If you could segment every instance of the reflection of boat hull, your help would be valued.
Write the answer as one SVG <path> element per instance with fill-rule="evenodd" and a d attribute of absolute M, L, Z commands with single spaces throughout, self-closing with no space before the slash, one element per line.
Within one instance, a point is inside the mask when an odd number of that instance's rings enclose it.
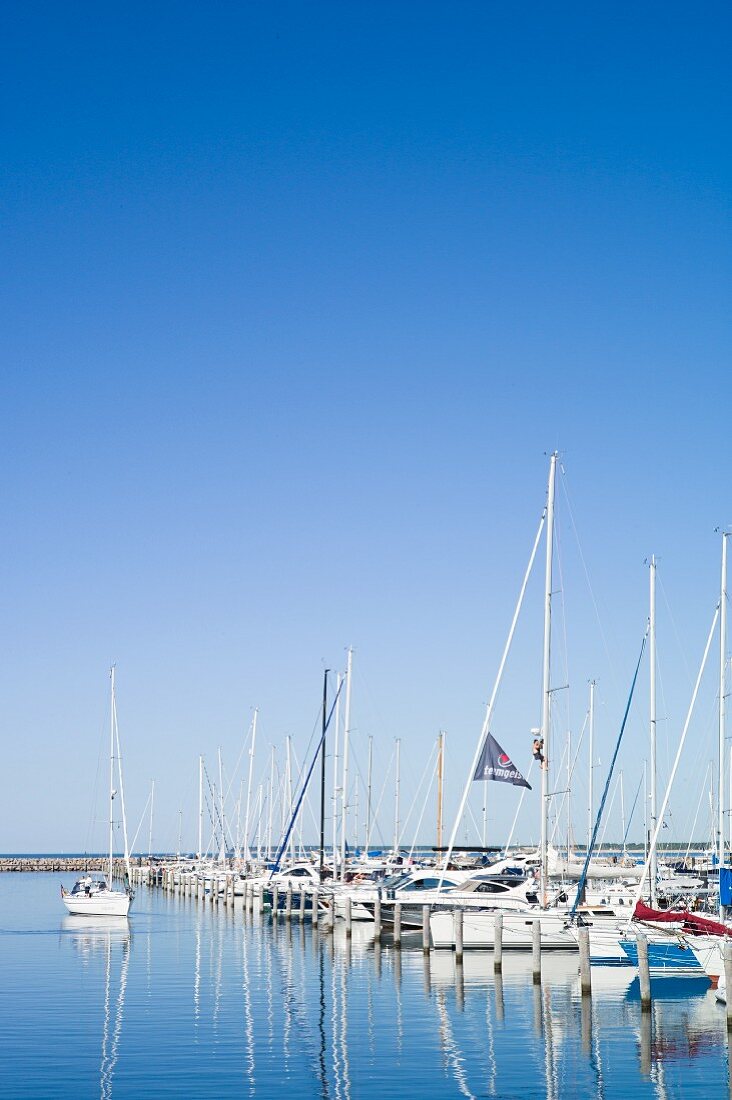
<path fill-rule="evenodd" d="M 89 917 L 126 917 L 129 911 L 131 900 L 129 895 L 120 891 L 113 891 L 103 890 L 90 895 L 80 894 L 66 894 L 61 898 L 70 915 Z"/>

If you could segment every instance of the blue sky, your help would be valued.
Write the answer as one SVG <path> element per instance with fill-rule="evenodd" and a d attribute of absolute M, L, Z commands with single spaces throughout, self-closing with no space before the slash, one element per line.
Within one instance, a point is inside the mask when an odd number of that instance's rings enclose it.
<path fill-rule="evenodd" d="M 477 736 L 544 496 L 548 451 L 560 449 L 581 552 L 560 490 L 563 616 L 557 619 L 555 683 L 570 681 L 556 736 L 582 726 L 588 678 L 600 681 L 602 761 L 620 718 L 647 611 L 647 556 L 656 552 L 668 606 L 659 599 L 659 656 L 665 686 L 663 733 L 674 746 L 718 592 L 719 526 L 731 522 L 729 447 L 730 127 L 729 8 L 712 3 L 694 18 L 683 4 L 615 5 L 377 4 L 171 4 L 108 10 L 35 3 L 3 13 L 3 364 L 0 412 L 2 617 L 0 715 L 5 760 L 0 787 L 2 849 L 71 850 L 103 844 L 92 788 L 104 732 L 108 664 L 116 660 L 130 815 L 136 821 L 155 777 L 158 845 L 174 847 L 182 807 L 185 843 L 193 844 L 197 753 L 235 763 L 255 705 L 260 708 L 261 771 L 268 746 L 290 734 L 303 753 L 317 715 L 323 666 L 343 667 L 347 644 L 355 646 L 354 750 L 364 769 L 368 734 L 383 771 L 398 735 L 403 743 L 403 804 L 408 807 L 438 729 L 448 731 L 447 810 L 454 806 Z M 541 578 L 533 580 L 493 731 L 521 767 L 540 706 Z M 673 823 L 695 802 L 713 743 L 714 673 L 706 678 Z M 631 790 L 646 752 L 643 683 L 623 769 Z M 504 840 L 516 794 L 493 785 L 490 838 Z M 538 835 L 536 796 L 522 816 L 521 837 Z M 391 797 L 381 826 L 391 836 Z"/>

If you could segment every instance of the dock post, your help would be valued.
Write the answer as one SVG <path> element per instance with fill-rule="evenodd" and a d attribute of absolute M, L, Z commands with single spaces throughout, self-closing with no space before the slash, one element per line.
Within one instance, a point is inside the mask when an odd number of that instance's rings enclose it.
<path fill-rule="evenodd" d="M 382 924 L 381 907 L 382 905 L 380 892 L 377 894 L 374 905 L 374 942 L 378 944 L 381 940 L 382 930 Z"/>
<path fill-rule="evenodd" d="M 455 945 L 455 956 L 457 964 L 461 965 L 463 961 L 463 931 L 464 911 L 459 907 L 454 913 Z"/>
<path fill-rule="evenodd" d="M 286 894 L 285 913 L 285 918 L 287 922 L 291 921 L 292 915 L 293 888 L 291 882 L 288 882 Z"/>
<path fill-rule="evenodd" d="M 497 911 L 494 917 L 494 972 L 500 974 L 502 970 L 503 936 L 503 913 Z"/>
<path fill-rule="evenodd" d="M 348 895 L 345 900 L 345 929 L 347 938 L 352 936 L 352 899 L 350 895 Z"/>
<path fill-rule="evenodd" d="M 300 890 L 299 911 L 299 919 L 300 923 L 303 923 L 305 919 L 306 895 L 306 885 L 303 883 Z"/>
<path fill-rule="evenodd" d="M 538 918 L 532 925 L 532 966 L 533 980 L 534 984 L 541 984 L 541 923 Z"/>
<path fill-rule="evenodd" d="M 402 902 L 396 902 L 394 906 L 393 915 L 393 945 L 395 949 L 400 949 L 402 945 Z"/>
<path fill-rule="evenodd" d="M 277 883 L 275 883 L 272 888 L 272 892 L 271 913 L 272 917 L 276 919 L 278 917 L 279 893 L 279 888 Z"/>
<path fill-rule="evenodd" d="M 723 952 L 725 983 L 726 987 L 725 993 L 726 1005 L 726 1017 L 728 1030 L 732 1030 L 732 942 L 725 940 L 723 947 Z"/>
<path fill-rule="evenodd" d="M 312 926 L 315 930 L 318 926 L 319 918 L 318 887 L 313 887 L 311 891 L 312 919 Z"/>
<path fill-rule="evenodd" d="M 430 948 L 430 905 L 423 905 L 422 910 L 422 945 L 423 953 L 429 954 Z"/>
<path fill-rule="evenodd" d="M 250 883 L 245 879 L 243 889 L 243 913 L 245 917 L 248 910 L 248 898 L 250 890 Z"/>
<path fill-rule="evenodd" d="M 648 954 L 648 940 L 646 935 L 638 932 L 637 939 L 638 964 L 640 988 L 641 1006 L 643 1010 L 650 1010 L 651 1004 L 651 987 Z"/>
<path fill-rule="evenodd" d="M 578 939 L 580 958 L 580 978 L 581 992 L 583 995 L 591 993 L 591 974 L 590 949 L 589 928 L 585 927 L 580 927 L 578 931 Z"/>

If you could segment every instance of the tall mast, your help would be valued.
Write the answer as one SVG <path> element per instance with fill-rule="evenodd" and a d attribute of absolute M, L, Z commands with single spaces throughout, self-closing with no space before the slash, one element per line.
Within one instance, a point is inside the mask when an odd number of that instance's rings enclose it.
<path fill-rule="evenodd" d="M 542 695 L 542 719 L 540 735 L 543 740 L 544 762 L 542 766 L 541 787 L 542 804 L 541 827 L 541 887 L 543 908 L 548 904 L 548 882 L 549 876 L 548 853 L 549 821 L 549 786 L 548 782 L 550 762 L 550 710 L 551 696 L 550 673 L 551 639 L 551 611 L 554 520 L 556 467 L 557 452 L 551 454 L 547 499 L 546 548 L 545 569 L 544 616 Z"/>
<path fill-rule="evenodd" d="M 592 680 L 590 684 L 589 719 L 589 766 L 588 789 L 588 819 L 587 848 L 589 852 L 594 822 L 594 791 L 593 787 L 594 769 L 594 709 L 596 681 Z"/>
<path fill-rule="evenodd" d="M 199 754 L 199 803 L 198 826 L 198 847 L 197 856 L 199 860 L 202 858 L 202 838 L 203 816 L 203 756 Z"/>
<path fill-rule="evenodd" d="M 720 594 L 720 650 L 719 673 L 719 739 L 718 816 L 718 856 L 720 870 L 724 863 L 725 854 L 724 835 L 724 785 L 726 747 L 725 740 L 725 731 L 726 717 L 725 708 L 726 680 L 726 639 L 727 571 L 727 532 L 722 533 L 721 589 Z"/>
<path fill-rule="evenodd" d="M 396 738 L 396 769 L 395 792 L 395 807 L 394 830 L 394 854 L 398 853 L 399 848 L 400 826 L 400 752 L 401 738 Z"/>
<path fill-rule="evenodd" d="M 320 823 L 319 867 L 320 881 L 324 878 L 325 818 L 326 766 L 326 740 L 327 718 L 327 681 L 329 669 L 325 669 L 323 683 L 322 720 L 321 763 L 321 790 Z"/>
<path fill-rule="evenodd" d="M 117 765 L 119 788 L 121 818 L 124 848 L 124 860 L 128 881 L 130 877 L 130 864 L 124 793 L 122 762 L 116 707 L 116 701 L 113 683 L 112 702 L 112 715 L 113 735 L 116 743 Z"/>
<path fill-rule="evenodd" d="M 155 782 L 153 778 L 151 782 L 150 810 L 149 831 L 148 856 L 148 860 L 150 861 L 152 850 L 152 840 L 153 820 L 154 798 Z"/>
<path fill-rule="evenodd" d="M 257 726 L 258 708 L 255 708 L 252 720 L 251 731 L 251 741 L 249 755 L 248 781 L 245 820 L 244 846 L 246 851 L 246 858 L 250 859 L 249 840 L 250 816 L 251 793 L 254 759 Z"/>
<path fill-rule="evenodd" d="M 444 742 L 444 734 L 441 730 L 438 735 L 437 778 L 437 839 L 438 859 L 441 854 L 443 827 L 443 774 L 444 762 L 443 758 Z"/>
<path fill-rule="evenodd" d="M 344 716 L 343 757 L 342 791 L 341 790 L 342 806 L 341 847 L 341 880 L 345 877 L 347 837 L 348 791 L 349 752 L 351 728 L 351 704 L 352 670 L 353 649 L 349 646 L 347 656 L 346 683 L 345 711 Z"/>
<path fill-rule="evenodd" d="M 650 676 L 650 834 L 655 837 L 657 821 L 657 739 L 656 702 L 656 557 L 652 554 L 650 566 L 649 648 Z M 654 844 L 650 852 L 650 864 L 649 868 L 651 905 L 655 907 L 657 903 L 657 856 L 656 847 Z"/>
<path fill-rule="evenodd" d="M 114 747 L 115 719 L 115 666 L 112 666 L 110 671 L 111 681 L 110 714 L 110 774 L 109 795 L 110 799 L 109 806 L 109 855 L 108 888 L 112 890 L 113 862 L 113 832 L 114 822 L 113 803 L 115 794 L 114 787 Z"/>
<path fill-rule="evenodd" d="M 221 863 L 225 862 L 226 854 L 226 838 L 224 808 L 224 797 L 221 748 L 219 745 L 218 752 L 219 790 L 220 812 L 221 840 L 221 846 L 219 856 Z"/>
<path fill-rule="evenodd" d="M 370 844 L 371 826 L 372 790 L 373 743 L 373 737 L 369 734 L 368 743 L 367 789 L 366 829 L 365 842 L 365 852 L 367 859 Z"/>
<path fill-rule="evenodd" d="M 338 800 L 339 790 L 339 769 L 340 765 L 339 750 L 340 710 L 340 693 L 342 681 L 342 674 L 338 672 L 336 683 L 336 700 L 334 717 L 333 754 L 333 784 L 332 807 L 333 826 L 332 833 L 332 855 L 334 871 L 338 864 L 339 846 L 338 842 L 339 806 Z"/>
<path fill-rule="evenodd" d="M 288 807 L 287 812 L 287 816 L 283 818 L 283 831 L 284 833 L 285 824 L 293 810 L 293 785 L 292 781 L 291 744 L 291 737 L 287 734 L 286 743 L 286 790 Z M 293 828 L 290 838 L 290 855 L 294 860 L 295 854 L 295 833 Z"/>
<path fill-rule="evenodd" d="M 271 745 L 271 752 L 270 777 L 269 785 L 268 808 L 268 821 L 266 851 L 266 856 L 268 863 L 271 859 L 273 822 L 274 786 L 275 754 L 275 746 Z"/>

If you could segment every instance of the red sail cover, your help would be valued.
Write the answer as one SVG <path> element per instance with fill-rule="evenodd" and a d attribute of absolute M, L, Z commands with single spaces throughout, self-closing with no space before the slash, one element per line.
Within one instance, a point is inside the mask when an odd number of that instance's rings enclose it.
<path fill-rule="evenodd" d="M 646 922 L 663 923 L 681 923 L 684 931 L 690 934 L 723 936 L 732 934 L 732 930 L 727 928 L 724 924 L 698 915 L 685 910 L 656 910 L 639 901 L 636 905 L 634 912 L 635 919 Z"/>

